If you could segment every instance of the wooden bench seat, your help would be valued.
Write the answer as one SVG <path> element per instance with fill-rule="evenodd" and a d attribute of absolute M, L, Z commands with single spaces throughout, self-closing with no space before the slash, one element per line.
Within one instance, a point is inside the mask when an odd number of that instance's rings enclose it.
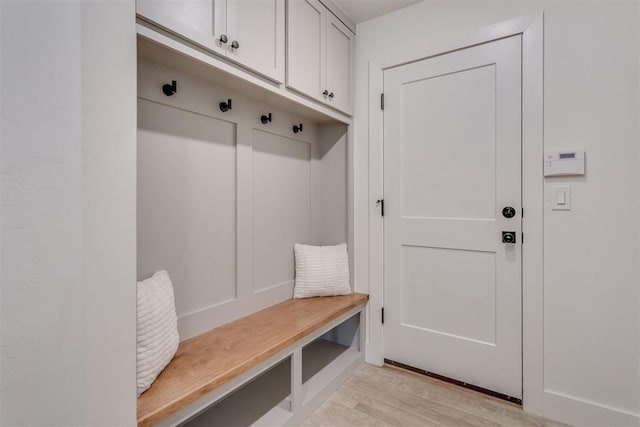
<path fill-rule="evenodd" d="M 158 377 L 152 386 L 138 398 L 137 419 L 139 426 L 150 426 L 184 407 L 290 346 L 325 325 L 356 307 L 365 304 L 369 295 L 355 293 L 344 296 L 288 300 L 232 322 L 180 343 L 176 356 Z"/>

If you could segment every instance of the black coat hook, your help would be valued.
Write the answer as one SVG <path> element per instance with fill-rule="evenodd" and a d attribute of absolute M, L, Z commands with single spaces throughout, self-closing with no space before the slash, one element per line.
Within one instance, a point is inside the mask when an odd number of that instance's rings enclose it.
<path fill-rule="evenodd" d="M 267 124 L 267 123 L 272 121 L 272 114 L 270 113 L 267 114 L 269 115 L 261 115 L 261 117 L 260 119 L 263 124 Z"/>
<path fill-rule="evenodd" d="M 175 94 L 177 91 L 177 82 L 174 80 L 172 80 L 171 84 L 164 84 L 162 88 L 163 93 L 167 96 L 171 96 Z"/>
<path fill-rule="evenodd" d="M 224 101 L 219 104 L 219 107 L 222 112 L 227 112 L 227 111 L 232 109 L 232 100 L 228 98 L 227 102 L 224 102 Z"/>
<path fill-rule="evenodd" d="M 294 125 L 293 128 L 293 132 L 295 133 L 302 132 L 303 130 L 303 124 L 301 123 L 298 125 Z"/>

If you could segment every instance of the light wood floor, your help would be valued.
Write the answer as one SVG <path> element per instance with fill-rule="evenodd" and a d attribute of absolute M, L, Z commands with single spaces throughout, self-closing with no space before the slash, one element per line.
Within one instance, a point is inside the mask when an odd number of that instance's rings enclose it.
<path fill-rule="evenodd" d="M 334 427 L 359 425 L 370 426 L 509 426 L 567 427 L 566 425 L 526 413 L 517 405 L 419 374 L 388 366 L 380 368 L 364 363 L 326 402 L 309 416 L 301 425 L 305 427 L 330 426 Z"/>

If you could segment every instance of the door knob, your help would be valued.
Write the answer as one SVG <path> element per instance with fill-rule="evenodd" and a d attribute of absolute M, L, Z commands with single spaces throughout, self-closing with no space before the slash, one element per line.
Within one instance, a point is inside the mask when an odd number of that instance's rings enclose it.
<path fill-rule="evenodd" d="M 516 211 L 513 207 L 507 206 L 508 207 L 504 207 L 502 211 L 502 215 L 506 218 L 511 218 L 515 216 L 516 215 Z"/>
<path fill-rule="evenodd" d="M 231 48 L 234 49 L 238 49 L 239 47 L 239 42 L 235 40 L 233 40 L 231 44 Z"/>
<path fill-rule="evenodd" d="M 502 231 L 502 242 L 504 243 L 511 244 L 516 243 L 516 232 L 512 231 Z"/>
<path fill-rule="evenodd" d="M 226 44 L 228 41 L 228 39 L 226 35 L 225 34 L 221 34 L 219 38 L 220 43 L 222 44 Z"/>

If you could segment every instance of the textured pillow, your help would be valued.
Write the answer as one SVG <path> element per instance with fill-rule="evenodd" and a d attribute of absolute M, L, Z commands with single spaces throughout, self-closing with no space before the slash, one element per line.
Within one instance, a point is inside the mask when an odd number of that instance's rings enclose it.
<path fill-rule="evenodd" d="M 173 287 L 167 271 L 161 271 L 156 273 L 150 278 L 137 283 L 137 391 L 138 395 L 148 389 L 159 374 L 171 360 L 177 351 L 179 341 Z"/>
<path fill-rule="evenodd" d="M 299 244 L 295 244 L 295 259 L 296 273 L 294 291 L 294 298 L 301 298 L 321 296 L 330 296 L 350 294 L 348 254 L 346 243 L 334 246 L 314 246 Z"/>

